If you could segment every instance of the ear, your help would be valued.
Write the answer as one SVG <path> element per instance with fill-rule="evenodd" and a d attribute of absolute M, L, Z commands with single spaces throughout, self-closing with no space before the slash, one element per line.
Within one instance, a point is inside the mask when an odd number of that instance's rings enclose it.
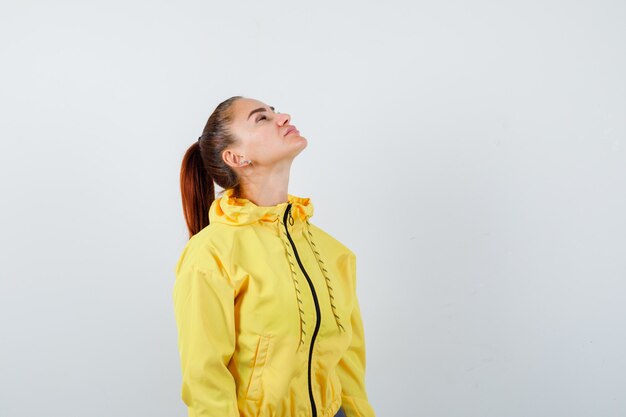
<path fill-rule="evenodd" d="M 222 158 L 226 164 L 232 168 L 238 168 L 242 165 L 239 164 L 246 158 L 243 158 L 237 150 L 233 150 L 227 149 L 222 154 Z"/>

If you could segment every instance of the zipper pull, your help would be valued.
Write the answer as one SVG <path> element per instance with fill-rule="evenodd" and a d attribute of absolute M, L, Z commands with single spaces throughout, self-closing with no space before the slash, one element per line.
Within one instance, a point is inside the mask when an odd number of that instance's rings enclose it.
<path fill-rule="evenodd" d="M 294 223 L 294 220 L 292 216 L 291 207 L 291 202 L 289 205 L 288 211 L 289 209 L 288 215 L 289 213 L 289 223 L 292 227 Z"/>

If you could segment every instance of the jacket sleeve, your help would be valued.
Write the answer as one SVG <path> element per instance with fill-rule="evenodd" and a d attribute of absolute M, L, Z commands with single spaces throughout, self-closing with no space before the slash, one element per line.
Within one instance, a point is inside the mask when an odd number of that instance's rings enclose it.
<path fill-rule="evenodd" d="M 188 417 L 239 417 L 236 389 L 234 379 L 227 366 L 234 352 L 235 346 L 234 289 L 229 280 L 218 269 L 205 271 L 191 265 L 177 268 L 176 279 L 173 290 L 173 298 L 178 337 L 178 347 L 182 372 L 182 400 L 188 406 Z"/>
<path fill-rule="evenodd" d="M 352 254 L 350 270 L 352 274 L 354 294 L 353 292 L 354 304 L 350 319 L 352 328 L 352 337 L 351 342 L 347 350 L 342 357 L 336 370 L 342 386 L 342 407 L 345 411 L 346 417 L 375 417 L 375 413 L 368 399 L 365 383 L 366 361 L 365 336 L 356 289 L 356 258 Z"/>

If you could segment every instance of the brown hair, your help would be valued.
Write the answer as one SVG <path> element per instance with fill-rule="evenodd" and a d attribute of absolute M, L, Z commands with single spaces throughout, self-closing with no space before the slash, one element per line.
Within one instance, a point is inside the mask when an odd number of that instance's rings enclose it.
<path fill-rule="evenodd" d="M 189 147 L 183 158 L 180 175 L 180 183 L 183 211 L 190 238 L 209 224 L 208 210 L 215 199 L 214 182 L 224 189 L 234 188 L 239 196 L 240 179 L 236 172 L 222 160 L 222 152 L 228 147 L 238 142 L 229 130 L 229 125 L 232 121 L 232 104 L 244 96 L 233 96 L 222 102 L 217 106 L 209 118 L 200 137 Z"/>

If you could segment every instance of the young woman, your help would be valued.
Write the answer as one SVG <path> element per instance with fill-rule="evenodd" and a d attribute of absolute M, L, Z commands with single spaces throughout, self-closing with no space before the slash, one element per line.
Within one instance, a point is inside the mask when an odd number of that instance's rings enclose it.
<path fill-rule="evenodd" d="M 290 168 L 294 159 L 307 145 L 307 141 L 290 122 L 290 117 L 257 100 L 236 95 L 220 103 L 209 118 L 202 134 L 185 154 L 181 171 L 182 204 L 190 238 L 177 262 L 173 297 L 182 372 L 182 399 L 188 408 L 189 416 L 234 417 L 376 417 L 366 394 L 365 380 L 366 357 L 364 332 L 356 292 L 356 256 L 350 249 L 311 222 L 313 205 L 310 199 L 287 193 Z M 224 189 L 215 197 L 214 182 Z"/>

